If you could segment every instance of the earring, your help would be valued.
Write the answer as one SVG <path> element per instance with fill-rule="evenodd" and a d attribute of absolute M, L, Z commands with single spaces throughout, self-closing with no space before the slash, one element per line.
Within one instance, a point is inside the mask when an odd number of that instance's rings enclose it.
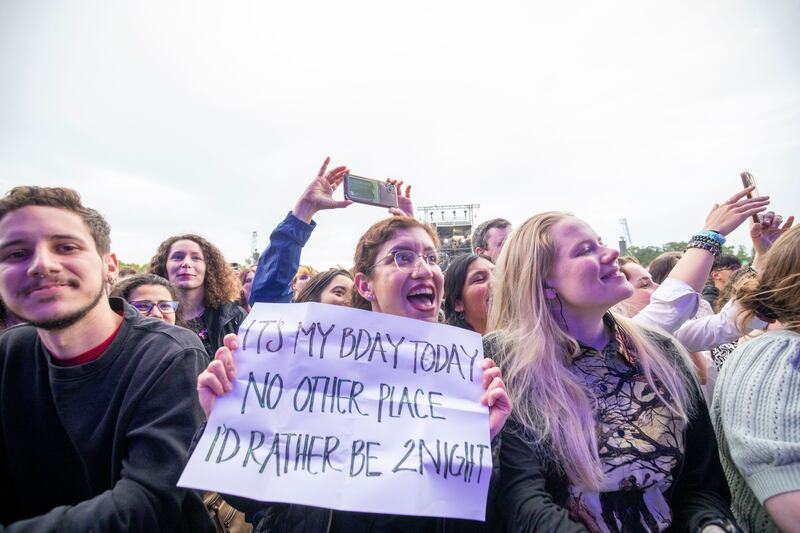
<path fill-rule="evenodd" d="M 546 298 L 551 299 L 553 299 L 557 297 L 557 293 L 556 289 L 552 287 L 547 284 L 544 285 L 544 290 Z"/>

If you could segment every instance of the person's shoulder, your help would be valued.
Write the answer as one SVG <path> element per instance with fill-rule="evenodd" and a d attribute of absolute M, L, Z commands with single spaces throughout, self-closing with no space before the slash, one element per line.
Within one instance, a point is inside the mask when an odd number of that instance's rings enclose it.
<path fill-rule="evenodd" d="M 163 357 L 186 351 L 197 351 L 205 355 L 205 350 L 202 343 L 196 334 L 190 330 L 176 325 L 172 325 L 158 319 L 146 317 L 125 318 L 130 321 L 130 332 L 124 349 L 130 349 L 138 346 Z"/>
<path fill-rule="evenodd" d="M 214 310 L 220 321 L 224 323 L 228 322 L 232 320 L 240 322 L 246 317 L 247 313 L 237 302 L 225 302 Z"/>
<path fill-rule="evenodd" d="M 762 333 L 753 339 L 739 345 L 726 362 L 737 362 L 741 364 L 749 364 L 755 360 L 765 361 L 770 360 L 776 363 L 778 359 L 788 362 L 796 370 L 800 369 L 800 334 L 787 330 L 772 330 Z"/>
<path fill-rule="evenodd" d="M 27 351 L 32 349 L 37 345 L 38 335 L 36 330 L 33 326 L 26 324 L 19 324 L 6 329 L 0 333 L 0 357 L 6 357 L 6 354 L 23 351 Z"/>

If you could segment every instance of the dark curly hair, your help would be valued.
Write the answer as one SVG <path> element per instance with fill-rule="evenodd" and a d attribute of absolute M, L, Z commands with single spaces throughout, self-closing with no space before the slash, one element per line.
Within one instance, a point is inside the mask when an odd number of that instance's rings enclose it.
<path fill-rule="evenodd" d="M 150 261 L 148 272 L 169 279 L 166 266 L 171 246 L 176 242 L 182 240 L 191 240 L 200 246 L 206 266 L 205 278 L 203 283 L 204 293 L 204 306 L 208 308 L 217 309 L 226 303 L 238 300 L 239 292 L 239 283 L 231 268 L 226 261 L 222 253 L 217 247 L 201 236 L 194 234 L 184 234 L 168 238 L 160 244 L 155 254 Z"/>
<path fill-rule="evenodd" d="M 146 273 L 144 274 L 136 274 L 122 279 L 115 283 L 110 293 L 110 297 L 120 297 L 129 302 L 129 296 L 137 288 L 148 285 L 154 285 L 161 286 L 167 289 L 174 301 L 179 301 L 179 296 L 178 289 L 170 282 L 166 278 L 153 274 Z M 177 325 L 183 325 L 182 308 L 179 304 L 175 312 L 175 321 Z"/>
<path fill-rule="evenodd" d="M 769 323 L 779 321 L 785 329 L 800 333 L 800 226 L 795 226 L 777 240 L 764 257 L 764 267 L 755 280 L 750 280 L 739 288 L 737 299 L 744 311 L 738 316 L 738 324 L 741 329 L 755 316 Z"/>
<path fill-rule="evenodd" d="M 374 267 L 380 246 L 392 238 L 398 230 L 406 229 L 421 228 L 430 236 L 436 248 L 440 247 L 440 241 L 435 231 L 428 225 L 413 218 L 404 216 L 395 216 L 377 222 L 362 235 L 357 244 L 354 256 L 353 274 L 362 273 L 369 275 Z M 355 284 L 351 290 L 350 307 L 367 310 L 371 310 L 371 303 L 358 293 Z"/>

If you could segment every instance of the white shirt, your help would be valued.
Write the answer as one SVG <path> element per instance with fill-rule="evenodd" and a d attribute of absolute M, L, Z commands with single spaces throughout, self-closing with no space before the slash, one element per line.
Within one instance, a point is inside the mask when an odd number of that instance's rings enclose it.
<path fill-rule="evenodd" d="M 742 310 L 734 300 L 728 302 L 718 314 L 687 321 L 696 314 L 701 296 L 684 282 L 673 278 L 666 278 L 664 282 L 652 295 L 650 304 L 637 314 L 632 320 L 643 325 L 662 329 L 676 337 L 688 351 L 701 351 L 710 349 L 724 343 L 734 341 L 753 330 L 766 328 L 767 323 L 755 318 L 747 325 L 746 331 L 742 332 L 736 327 L 736 317 Z"/>

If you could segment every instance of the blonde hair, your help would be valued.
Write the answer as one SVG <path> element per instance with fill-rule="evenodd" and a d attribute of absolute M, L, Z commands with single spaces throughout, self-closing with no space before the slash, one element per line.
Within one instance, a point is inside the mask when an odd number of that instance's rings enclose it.
<path fill-rule="evenodd" d="M 489 318 L 489 331 L 496 330 L 497 354 L 514 408 L 511 417 L 528 437 L 551 446 L 561 469 L 573 484 L 596 489 L 600 488 L 605 478 L 599 455 L 593 396 L 575 377 L 569 369 L 575 356 L 581 352 L 578 342 L 560 327 L 545 296 L 545 280 L 553 270 L 557 247 L 552 237 L 552 227 L 572 214 L 560 212 L 545 212 L 530 218 L 516 230 L 505 244 L 496 264 Z M 692 377 L 688 370 L 688 354 L 673 341 L 670 350 L 676 352 L 681 362 L 677 372 L 673 357 L 664 353 L 664 348 L 656 344 L 659 334 L 635 324 L 628 318 L 612 313 L 618 329 L 628 341 L 627 346 L 635 353 L 642 372 L 655 393 L 665 406 L 686 422 L 691 406 L 688 384 Z"/>
<path fill-rule="evenodd" d="M 784 329 L 800 333 L 800 226 L 795 226 L 778 239 L 764 257 L 764 267 L 755 280 L 749 280 L 739 287 L 736 297 L 744 311 L 737 317 L 737 323 L 742 331 L 754 316 L 771 323 L 779 320 Z"/>

